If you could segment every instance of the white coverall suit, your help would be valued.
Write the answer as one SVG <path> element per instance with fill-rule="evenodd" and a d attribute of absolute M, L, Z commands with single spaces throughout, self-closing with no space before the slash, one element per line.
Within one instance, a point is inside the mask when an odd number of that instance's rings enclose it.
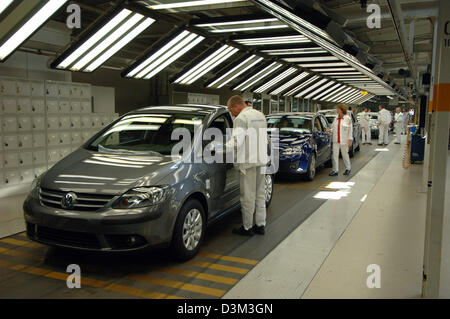
<path fill-rule="evenodd" d="M 264 167 L 268 164 L 269 160 L 267 153 L 268 145 L 267 126 L 267 122 L 264 114 L 250 107 L 246 107 L 234 120 L 233 139 L 231 142 L 235 144 L 235 168 L 239 170 L 240 174 L 240 199 L 244 230 L 250 230 L 255 224 L 260 227 L 266 225 L 265 174 Z M 249 131 L 256 132 L 257 142 L 251 138 Z"/>
<path fill-rule="evenodd" d="M 363 111 L 364 112 L 359 113 L 359 121 L 361 126 L 362 132 L 362 143 L 371 143 L 371 138 L 370 119 L 370 115 Z"/>
<path fill-rule="evenodd" d="M 335 118 L 332 124 L 333 146 L 333 158 L 332 156 L 333 170 L 334 172 L 338 172 L 339 168 L 339 151 L 341 152 L 343 160 L 347 170 L 351 170 L 351 166 L 349 154 L 349 148 L 348 141 L 353 139 L 353 126 L 351 117 L 349 115 L 345 115 L 340 121 L 338 117 Z"/>
<path fill-rule="evenodd" d="M 385 109 L 382 109 L 379 113 L 378 117 L 379 125 L 379 144 L 385 144 L 385 145 L 389 144 L 389 126 L 392 120 L 392 119 L 391 115 L 389 111 Z"/>
<path fill-rule="evenodd" d="M 404 121 L 404 117 L 402 113 L 401 112 L 399 113 L 395 113 L 394 118 L 394 119 L 396 122 L 394 124 L 394 128 L 396 136 L 396 141 L 397 143 L 401 143 L 401 136 L 403 128 Z"/>

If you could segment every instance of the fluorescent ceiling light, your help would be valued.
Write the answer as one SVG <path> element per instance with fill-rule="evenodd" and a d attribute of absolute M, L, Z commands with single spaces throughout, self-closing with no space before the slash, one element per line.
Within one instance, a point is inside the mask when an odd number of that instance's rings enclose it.
<path fill-rule="evenodd" d="M 311 86 L 307 88 L 301 92 L 296 95 L 297 98 L 302 97 L 306 94 L 310 92 L 319 86 L 331 80 L 324 78 L 326 79 L 323 79 Z"/>
<path fill-rule="evenodd" d="M 292 89 L 283 95 L 286 96 L 290 96 L 297 92 L 304 87 L 310 84 L 316 80 L 319 79 L 319 76 L 313 76 L 313 77 L 304 82 Z"/>
<path fill-rule="evenodd" d="M 281 93 L 287 89 L 291 87 L 309 75 L 311 74 L 307 72 L 304 72 L 299 75 L 295 77 L 289 81 L 282 85 L 268 94 L 273 95 L 277 95 Z"/>
<path fill-rule="evenodd" d="M 267 82 L 259 87 L 253 92 L 257 93 L 262 93 L 275 85 L 280 81 L 297 71 L 297 69 L 292 67 L 283 72 L 271 80 Z"/>
<path fill-rule="evenodd" d="M 193 67 L 175 80 L 174 83 L 185 84 L 189 85 L 193 83 L 210 71 L 225 61 L 230 57 L 239 51 L 238 49 L 228 45 L 224 45 L 214 52 L 202 61 Z"/>
<path fill-rule="evenodd" d="M 252 46 L 268 45 L 281 44 L 305 43 L 307 43 L 312 42 L 305 37 L 306 36 L 300 35 L 295 35 L 293 36 L 280 36 L 270 37 L 252 38 L 240 39 L 234 40 L 238 43 L 243 45 Z"/>
<path fill-rule="evenodd" d="M 269 26 L 258 26 L 248 27 L 234 28 L 222 29 L 218 29 L 210 30 L 211 33 L 225 33 L 236 32 L 255 31 L 262 30 L 277 29 L 290 28 L 286 25 L 271 25 Z"/>
<path fill-rule="evenodd" d="M 230 82 L 241 74 L 262 61 L 263 59 L 262 57 L 258 57 L 258 56 L 253 55 L 243 61 L 221 76 L 219 77 L 208 85 L 207 87 L 211 87 L 220 88 Z"/>
<path fill-rule="evenodd" d="M 349 87 L 340 92 L 332 94 L 326 101 L 329 101 L 330 102 L 337 98 L 342 96 L 353 89 L 352 87 Z"/>
<path fill-rule="evenodd" d="M 0 2 L 0 15 L 11 3 L 15 0 L 2 0 L 2 2 Z"/>
<path fill-rule="evenodd" d="M 335 98 L 333 101 L 334 102 L 345 102 L 347 98 L 357 93 L 359 94 L 360 91 L 357 89 L 353 89 L 348 92 L 340 96 Z"/>
<path fill-rule="evenodd" d="M 203 23 L 199 24 L 195 24 L 194 26 L 199 27 L 211 27 L 226 26 L 233 25 L 250 24 L 263 23 L 272 22 L 276 22 L 280 21 L 276 18 L 265 18 L 261 19 L 256 19 L 240 20 L 223 22 Z"/>
<path fill-rule="evenodd" d="M 173 9 L 186 7 L 205 6 L 217 4 L 220 4 L 236 2 L 243 2 L 247 0 L 198 0 L 196 1 L 190 1 L 178 2 L 152 5 L 148 5 L 146 6 L 150 8 L 156 10 L 169 9 Z"/>
<path fill-rule="evenodd" d="M 312 63 L 308 64 L 302 63 L 298 65 L 305 68 L 328 67 L 336 67 L 345 66 L 348 64 L 341 62 L 339 63 Z"/>
<path fill-rule="evenodd" d="M 329 72 L 325 73 L 322 74 L 326 75 L 331 75 L 329 76 L 334 75 L 342 76 L 351 75 L 360 75 L 362 76 L 363 74 L 359 72 Z"/>
<path fill-rule="evenodd" d="M 158 73 L 163 69 L 204 40 L 205 38 L 194 33 L 184 30 L 176 35 L 170 41 L 155 52 L 152 52 L 148 57 L 143 59 L 143 61 L 138 61 L 127 70 L 124 73 L 126 77 L 131 77 L 149 79 Z"/>
<path fill-rule="evenodd" d="M 232 89 L 237 90 L 244 91 L 248 89 L 250 87 L 257 83 L 271 74 L 283 66 L 280 63 L 274 62 L 262 70 L 240 84 L 234 88 Z"/>
<path fill-rule="evenodd" d="M 359 90 L 354 91 L 352 94 L 351 94 L 345 98 L 343 98 L 342 102 L 345 103 L 350 103 L 348 102 L 354 99 L 354 98 L 359 96 L 361 95 L 361 91 Z"/>
<path fill-rule="evenodd" d="M 291 49 L 275 49 L 261 50 L 262 53 L 266 53 L 270 55 L 298 55 L 317 54 L 328 53 L 327 51 L 322 49 L 323 48 L 295 48 Z"/>
<path fill-rule="evenodd" d="M 387 98 L 392 100 L 393 98 L 394 97 L 388 96 L 387 97 Z"/>
<path fill-rule="evenodd" d="M 303 62 L 328 61 L 339 61 L 339 59 L 333 56 L 321 56 L 317 57 L 297 57 L 285 58 L 284 60 L 288 62 Z"/>
<path fill-rule="evenodd" d="M 155 22 L 155 20 L 144 16 L 138 13 L 134 13 L 127 9 L 122 9 L 103 26 L 90 37 L 85 40 L 77 49 L 68 49 L 74 51 L 67 55 L 63 54 L 62 57 L 67 56 L 64 58 L 59 58 L 51 65 L 60 69 L 69 69 L 73 71 L 78 71 L 93 72 L 105 62 Z"/>
<path fill-rule="evenodd" d="M 323 96 L 320 100 L 326 101 L 330 98 L 337 94 L 338 93 L 342 92 L 348 87 L 343 84 L 341 84 L 341 86 L 337 89 L 332 91 L 331 90 L 329 94 Z"/>
<path fill-rule="evenodd" d="M 317 72 L 338 71 L 354 71 L 354 69 L 352 68 L 317 68 L 319 69 L 314 69 L 311 71 Z"/>
<path fill-rule="evenodd" d="M 318 89 L 315 90 L 308 95 L 304 97 L 306 98 L 304 99 L 310 99 L 314 97 L 316 95 L 330 86 L 334 84 L 336 84 L 336 82 L 331 80 L 331 81 L 325 84 Z"/>
<path fill-rule="evenodd" d="M 330 92 L 334 92 L 336 89 L 340 89 L 344 85 L 340 83 L 336 83 L 334 86 L 323 92 L 314 98 L 315 100 L 319 100 L 323 97 L 330 93 Z"/>
<path fill-rule="evenodd" d="M 50 0 L 40 9 L 28 20 L 12 35 L 0 47 L 0 61 L 5 59 L 11 54 L 24 42 L 39 28 L 59 9 L 69 0 Z"/>

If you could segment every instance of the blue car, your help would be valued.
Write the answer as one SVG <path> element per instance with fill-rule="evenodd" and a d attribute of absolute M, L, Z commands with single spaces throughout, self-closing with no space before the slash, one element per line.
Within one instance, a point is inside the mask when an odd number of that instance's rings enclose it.
<path fill-rule="evenodd" d="M 273 133 L 277 128 L 279 131 L 279 166 L 278 173 L 283 174 L 301 174 L 305 175 L 307 180 L 312 181 L 315 176 L 317 167 L 324 164 L 330 167 L 331 163 L 332 146 L 331 148 L 332 138 L 331 134 L 326 132 L 329 127 L 328 123 L 324 115 L 316 113 L 299 112 L 301 113 L 282 113 L 270 115 L 267 118 L 269 133 Z"/>

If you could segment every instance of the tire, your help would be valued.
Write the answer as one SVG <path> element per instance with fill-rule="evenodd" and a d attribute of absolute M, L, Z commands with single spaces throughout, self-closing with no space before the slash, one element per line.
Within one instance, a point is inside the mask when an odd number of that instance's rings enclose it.
<path fill-rule="evenodd" d="M 184 261 L 191 259 L 197 255 L 203 239 L 206 228 L 205 215 L 204 209 L 200 202 L 194 199 L 189 199 L 181 208 L 177 218 L 172 239 L 171 251 L 175 260 Z"/>
<path fill-rule="evenodd" d="M 266 199 L 266 207 L 267 209 L 270 205 L 271 201 L 273 197 L 274 182 L 274 178 L 273 175 L 268 174 L 265 178 L 265 189 L 266 195 L 265 193 Z"/>
<path fill-rule="evenodd" d="M 313 181 L 316 173 L 316 154 L 314 153 L 312 153 L 309 160 L 306 175 L 306 179 L 309 181 Z"/>

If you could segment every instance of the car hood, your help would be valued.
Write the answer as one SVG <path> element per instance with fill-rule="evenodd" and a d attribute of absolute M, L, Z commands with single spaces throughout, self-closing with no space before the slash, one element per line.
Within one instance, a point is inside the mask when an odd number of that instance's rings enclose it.
<path fill-rule="evenodd" d="M 53 190 L 70 191 L 81 193 L 93 193 L 115 195 L 121 194 L 132 188 L 137 187 L 155 185 L 177 167 L 180 160 L 175 160 L 170 156 L 155 156 L 112 154 L 105 154 L 91 151 L 84 149 L 79 149 L 74 152 L 56 164 L 43 175 L 41 182 L 41 187 Z"/>
<path fill-rule="evenodd" d="M 295 134 L 280 134 L 279 139 L 279 148 L 282 149 L 293 147 L 301 145 L 306 142 L 311 138 L 311 134 L 303 134 L 299 135 Z"/>

